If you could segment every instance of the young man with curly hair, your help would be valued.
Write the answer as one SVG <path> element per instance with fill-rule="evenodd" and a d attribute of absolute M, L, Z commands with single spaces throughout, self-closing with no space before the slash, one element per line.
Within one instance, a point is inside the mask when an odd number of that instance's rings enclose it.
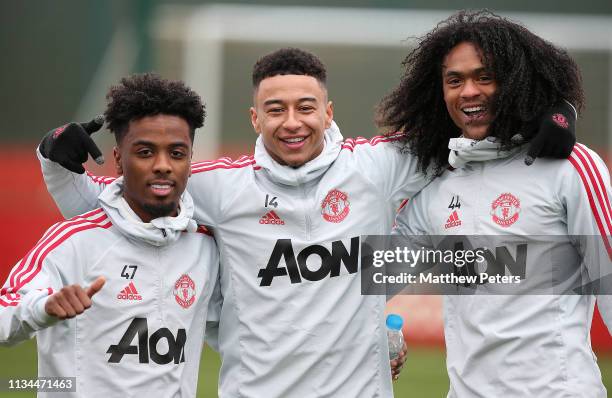
<path fill-rule="evenodd" d="M 97 200 L 99 208 L 54 225 L 28 254 L 14 267 L 0 292 L 0 344 L 12 344 L 37 336 L 39 377 L 62 377 L 66 392 L 61 392 L 63 397 L 137 396 L 145 393 L 167 397 L 195 397 L 208 305 L 218 276 L 218 252 L 213 238 L 204 234 L 193 219 L 194 203 L 185 189 L 189 177 L 194 131 L 203 125 L 205 112 L 199 96 L 182 83 L 164 80 L 155 75 L 145 74 L 122 79 L 120 84 L 111 88 L 107 96 L 109 102 L 105 115 L 117 143 L 114 153 L 118 178 L 106 186 Z M 49 137 L 59 141 L 64 134 L 84 127 L 73 123 L 51 131 Z M 58 395 L 55 391 L 39 392 L 39 397 Z"/>
<path fill-rule="evenodd" d="M 412 200 L 398 216 L 394 233 L 406 236 L 408 242 L 437 246 L 444 240 L 443 235 L 471 236 L 477 246 L 504 248 L 518 258 L 517 241 L 525 247 L 526 265 L 521 286 L 498 286 L 488 279 L 478 286 L 457 287 L 455 293 L 444 298 L 447 365 L 450 382 L 449 397 L 607 397 L 590 343 L 589 334 L 596 299 L 609 330 L 612 326 L 612 286 L 580 295 L 560 289 L 566 282 L 579 283 L 586 274 L 594 280 L 611 272 L 612 194 L 608 170 L 597 154 L 578 143 L 567 160 L 542 159 L 529 168 L 522 162 L 529 148 L 511 140 L 514 134 L 536 128 L 540 115 L 563 98 L 582 108 L 583 94 L 578 68 L 569 55 L 521 26 L 486 11 L 456 13 L 421 39 L 405 60 L 406 70 L 399 87 L 382 102 L 380 124 L 411 132 L 404 140 L 423 168 L 432 166 L 442 173 Z M 500 276 L 507 276 L 503 260 L 496 253 L 476 268 L 491 273 L 501 263 Z M 573 122 L 556 113 L 552 120 L 562 125 Z M 419 100 L 405 102 L 411 96 Z"/>
<path fill-rule="evenodd" d="M 328 97 L 325 67 L 317 57 L 303 50 L 289 48 L 276 51 L 259 59 L 253 69 L 253 105 L 250 110 L 252 126 L 258 135 L 254 154 L 234 161 L 226 158 L 195 164 L 188 189 L 196 201 L 196 219 L 213 228 L 221 253 L 220 288 L 222 303 L 218 325 L 218 347 L 222 360 L 219 385 L 219 397 L 385 397 L 393 395 L 384 315 L 385 297 L 361 295 L 359 253 L 360 235 L 385 234 L 390 231 L 394 215 L 402 200 L 411 197 L 427 183 L 426 176 L 417 170 L 417 158 L 403 153 L 395 145 L 402 134 L 345 140 L 333 120 L 333 106 Z M 103 181 L 63 170 L 44 156 L 41 160 L 49 190 L 65 215 L 92 205 Z M 55 183 L 54 178 L 64 178 L 71 183 Z M 57 148 L 54 153 L 66 153 L 69 148 Z M 393 363 L 396 377 L 401 361 Z M 45 156 L 53 160 L 54 154 L 50 153 Z"/>

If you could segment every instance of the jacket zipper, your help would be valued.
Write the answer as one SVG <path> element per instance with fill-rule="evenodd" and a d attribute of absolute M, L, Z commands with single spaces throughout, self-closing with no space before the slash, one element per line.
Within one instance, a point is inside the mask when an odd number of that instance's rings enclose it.
<path fill-rule="evenodd" d="M 479 173 L 478 186 L 478 190 L 477 201 L 479 208 L 483 197 L 482 191 L 485 178 L 484 175 L 484 162 L 478 162 L 480 167 Z M 474 211 L 474 227 L 475 225 L 474 232 L 476 234 L 480 234 L 481 229 L 480 222 L 480 214 L 478 211 Z"/>
<path fill-rule="evenodd" d="M 164 271 L 162 267 L 161 254 L 161 249 L 158 247 L 156 247 L 157 261 L 157 270 L 156 274 L 158 279 L 158 290 L 159 288 L 158 294 L 157 303 L 159 315 L 159 319 L 160 323 L 164 323 L 163 295 L 164 289 L 164 284 L 163 273 Z M 165 230 L 162 230 L 165 237 Z"/>
<path fill-rule="evenodd" d="M 309 203 L 308 203 L 307 199 L 306 191 L 303 183 L 300 180 L 299 185 L 302 195 L 302 199 L 304 216 L 305 222 L 305 232 L 306 238 L 309 242 L 311 239 L 311 220 L 308 214 L 308 207 Z"/>

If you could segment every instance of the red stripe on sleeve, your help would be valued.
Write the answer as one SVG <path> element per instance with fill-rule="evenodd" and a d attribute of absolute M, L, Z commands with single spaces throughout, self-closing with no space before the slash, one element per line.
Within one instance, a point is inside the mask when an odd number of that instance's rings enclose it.
<path fill-rule="evenodd" d="M 109 221 L 107 224 L 97 225 L 85 225 L 75 229 L 66 234 L 66 235 L 52 245 L 44 252 L 36 263 L 36 267 L 34 272 L 30 274 L 31 275 L 21 282 L 17 290 L 24 286 L 34 278 L 40 271 L 42 267 L 42 263 L 47 254 L 71 236 L 78 232 L 90 229 L 96 228 L 100 228 L 107 229 L 113 224 Z"/>
<path fill-rule="evenodd" d="M 595 204 L 592 193 L 587 181 L 584 173 L 579 165 L 579 161 L 574 157 L 574 153 L 572 153 L 568 159 L 572 164 L 577 171 L 583 183 L 593 215 L 603 240 L 610 259 L 612 259 L 612 248 L 606 233 L 598 210 Z"/>
<path fill-rule="evenodd" d="M 405 134 L 400 132 L 390 134 L 386 135 L 381 135 L 375 136 L 370 139 L 369 140 L 363 137 L 349 138 L 345 139 L 342 144 L 341 148 L 350 150 L 352 152 L 357 145 L 371 144 L 369 145 L 374 146 L 382 142 L 391 142 L 399 140 L 406 136 Z"/>
<path fill-rule="evenodd" d="M 605 217 L 608 224 L 608 232 L 612 235 L 612 226 L 610 221 L 612 218 L 612 207 L 610 204 L 610 200 L 607 194 L 606 186 L 600 173 L 596 163 L 586 148 L 581 144 L 577 144 L 576 147 L 585 155 L 588 160 L 591 167 L 593 169 L 598 182 L 598 186 L 602 193 L 606 206 L 602 206 L 602 209 L 607 211 L 606 217 Z"/>
<path fill-rule="evenodd" d="M 6 307 L 11 306 L 17 306 L 18 304 L 19 303 L 14 301 L 8 302 L 2 299 L 1 295 L 0 297 L 0 306 Z"/>
<path fill-rule="evenodd" d="M 92 220 L 86 220 L 83 216 L 79 216 L 59 224 L 59 228 L 56 228 L 55 232 L 51 234 L 43 241 L 39 243 L 24 256 L 17 267 L 17 270 L 13 272 L 10 281 L 10 286 L 16 286 L 20 284 L 19 279 L 31 271 L 31 270 L 34 265 L 33 260 L 38 257 L 42 249 L 51 241 L 62 234 L 63 232 L 72 227 L 77 225 L 89 223 L 98 223 L 103 221 L 107 218 L 106 214 L 101 214 L 100 216 Z M 87 214 L 97 215 L 101 212 L 101 208 Z M 61 242 L 73 234 L 69 231 L 66 237 L 60 239 Z M 31 256 L 28 267 L 26 267 L 26 263 Z M 2 290 L 0 290 L 0 294 L 4 294 Z"/>
<path fill-rule="evenodd" d="M 10 287 L 0 289 L 0 295 L 4 295 L 10 292 L 16 292 L 34 277 L 40 270 L 42 262 L 48 253 L 71 236 L 78 232 L 89 229 L 96 228 L 109 228 L 112 224 L 106 215 L 101 213 L 100 217 L 90 220 L 84 219 L 83 216 L 78 216 L 68 221 L 60 223 L 59 227 L 43 241 L 42 240 L 22 259 L 11 273 L 9 280 Z M 96 215 L 102 211 L 98 209 L 86 214 Z M 50 246 L 48 245 L 56 238 L 58 238 L 56 242 Z M 81 224 L 85 225 L 69 230 L 73 227 Z"/>
<path fill-rule="evenodd" d="M 192 173 L 198 173 L 218 169 L 235 169 L 247 167 L 253 165 L 256 163 L 254 159 L 251 159 L 244 162 L 234 162 L 229 164 L 225 162 L 219 162 L 208 165 L 203 165 L 193 168 L 192 169 Z M 259 169 L 260 167 L 254 166 L 255 169 Z"/>
<path fill-rule="evenodd" d="M 113 177 L 101 176 L 96 176 L 91 173 L 88 171 L 86 171 L 86 175 L 95 183 L 99 185 L 106 185 L 112 183 L 117 178 Z"/>

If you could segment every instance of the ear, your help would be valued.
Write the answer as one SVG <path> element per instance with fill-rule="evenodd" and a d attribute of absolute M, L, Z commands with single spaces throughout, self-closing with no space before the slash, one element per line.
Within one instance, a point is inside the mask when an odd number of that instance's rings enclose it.
<path fill-rule="evenodd" d="M 261 131 L 259 119 L 257 111 L 254 107 L 250 107 L 249 112 L 250 110 L 250 114 L 252 126 L 256 134 L 261 134 Z"/>
<path fill-rule="evenodd" d="M 330 128 L 333 118 L 333 105 L 332 101 L 328 101 L 325 111 L 325 119 L 326 117 L 325 124 L 326 128 Z"/>
<path fill-rule="evenodd" d="M 121 163 L 121 154 L 120 150 L 118 146 L 115 146 L 113 150 L 113 154 L 115 161 L 116 174 L 120 176 L 123 175 L 123 171 Z"/>

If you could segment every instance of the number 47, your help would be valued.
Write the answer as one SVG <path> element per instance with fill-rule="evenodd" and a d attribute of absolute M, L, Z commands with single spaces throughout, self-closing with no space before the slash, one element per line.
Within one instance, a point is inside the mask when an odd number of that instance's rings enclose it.
<path fill-rule="evenodd" d="M 123 269 L 121 273 L 121 277 L 123 277 L 127 279 L 133 279 L 135 275 L 136 269 L 137 271 L 137 266 L 135 265 L 124 265 Z M 128 271 L 128 269 L 131 269 L 131 275 Z"/>

